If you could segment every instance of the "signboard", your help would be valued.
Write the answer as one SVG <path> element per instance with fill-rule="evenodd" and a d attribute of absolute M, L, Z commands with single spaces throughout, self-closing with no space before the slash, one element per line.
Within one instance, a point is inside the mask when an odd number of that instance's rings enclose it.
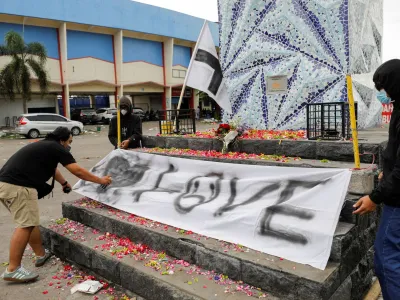
<path fill-rule="evenodd" d="M 382 123 L 385 124 L 389 124 L 391 119 L 391 117 L 393 110 L 393 104 L 391 103 L 389 104 L 383 104 L 382 119 Z"/>
<path fill-rule="evenodd" d="M 180 88 L 173 88 L 172 91 L 172 97 L 180 97 L 180 96 L 182 89 Z M 184 93 L 184 97 L 191 97 L 192 95 L 192 89 L 190 88 L 186 88 Z"/>
<path fill-rule="evenodd" d="M 287 93 L 288 85 L 288 81 L 287 76 L 269 76 L 271 77 L 267 77 L 267 94 L 278 94 Z"/>
<path fill-rule="evenodd" d="M 243 245 L 256 250 L 321 269 L 325 268 L 330 254 L 333 237 L 351 177 L 350 170 L 274 167 L 222 163 L 171 157 L 118 149 L 113 151 L 93 168 L 92 172 L 98 176 L 110 174 L 113 178 L 113 184 L 104 190 L 97 184 L 80 181 L 73 187 L 76 192 L 121 210 L 179 228 L 192 231 L 213 238 Z"/>

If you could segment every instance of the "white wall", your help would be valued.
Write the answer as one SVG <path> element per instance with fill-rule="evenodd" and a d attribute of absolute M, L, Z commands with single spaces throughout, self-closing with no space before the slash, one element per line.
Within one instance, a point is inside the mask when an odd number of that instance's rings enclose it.
<path fill-rule="evenodd" d="M 88 93 L 95 93 L 93 94 L 100 93 L 110 93 L 110 94 L 115 92 L 115 86 L 106 84 L 99 83 L 93 82 L 95 83 L 85 83 L 79 84 L 69 85 L 69 90 L 71 94 Z"/>
<path fill-rule="evenodd" d="M 150 110 L 150 96 L 146 95 L 140 96 L 135 96 L 137 95 L 133 96 L 134 107 L 138 107 L 142 108 L 144 112 Z"/>
<path fill-rule="evenodd" d="M 163 68 L 155 65 L 144 62 L 133 62 L 129 63 L 125 63 L 123 66 L 123 77 L 122 84 L 126 85 L 134 83 L 151 82 L 155 82 L 159 84 L 163 85 Z"/>
<path fill-rule="evenodd" d="M 115 82 L 115 75 L 114 64 L 112 63 L 92 58 L 82 58 L 80 59 L 74 59 L 68 60 L 68 83 L 71 84 L 96 80 L 107 82 L 114 84 Z"/>
<path fill-rule="evenodd" d="M 10 117 L 10 123 L 12 127 L 12 122 L 13 116 L 18 116 L 23 113 L 23 104 L 22 100 L 18 99 L 14 101 L 7 101 L 3 99 L 0 99 L 0 126 L 4 126 L 6 125 L 5 120 L 6 117 Z"/>
<path fill-rule="evenodd" d="M 160 110 L 162 110 L 162 94 L 158 95 L 146 95 L 140 96 L 142 95 L 137 95 L 133 96 L 134 98 L 134 106 L 142 108 L 144 112 L 149 111 L 152 109 L 155 111 Z"/>
<path fill-rule="evenodd" d="M 6 125 L 5 121 L 5 117 L 10 117 L 10 124 L 12 125 L 13 116 L 17 116 L 23 114 L 23 102 L 21 98 L 18 98 L 13 101 L 5 100 L 2 97 L 0 100 L 0 127 Z M 50 107 L 56 107 L 57 99 L 56 95 L 49 95 L 42 99 L 39 95 L 32 95 L 32 100 L 27 102 L 27 108 Z"/>
<path fill-rule="evenodd" d="M 127 95 L 135 93 L 163 93 L 164 89 L 163 87 L 154 85 L 146 84 L 139 84 L 141 85 L 129 86 L 124 86 L 124 94 Z"/>

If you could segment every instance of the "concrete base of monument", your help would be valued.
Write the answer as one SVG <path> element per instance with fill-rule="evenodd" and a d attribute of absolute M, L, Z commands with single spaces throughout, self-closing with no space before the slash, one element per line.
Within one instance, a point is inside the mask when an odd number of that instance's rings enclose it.
<path fill-rule="evenodd" d="M 351 141 L 331 141 L 287 140 L 244 140 L 240 140 L 230 147 L 229 151 L 248 153 L 271 155 L 284 155 L 290 157 L 300 157 L 304 159 L 318 160 L 325 159 L 332 161 L 345 161 L 350 162 L 354 161 L 353 144 Z M 196 138 L 174 137 L 152 136 L 145 136 L 143 140 L 143 147 L 150 148 L 158 147 L 161 148 L 176 148 L 198 150 L 208 151 L 209 150 L 221 151 L 223 145 L 221 141 L 215 138 Z M 388 142 L 384 141 L 388 133 L 380 138 L 377 138 L 360 140 L 359 147 L 361 162 L 379 164 L 382 151 Z"/>
<path fill-rule="evenodd" d="M 347 207 L 350 207 L 353 200 L 349 198 L 341 214 L 341 219 L 336 230 L 331 251 L 330 261 L 326 269 L 322 271 L 314 268 L 255 251 L 197 235 L 183 233 L 178 229 L 124 213 L 100 204 L 91 207 L 90 201 L 82 200 L 72 203 L 63 203 L 63 216 L 76 222 L 74 232 L 81 232 L 79 237 L 69 233 L 63 225 L 49 224 L 42 227 L 43 236 L 48 247 L 58 256 L 90 269 L 101 276 L 149 300 L 172 299 L 248 299 L 248 295 L 240 291 L 246 283 L 257 288 L 247 288 L 252 295 L 258 297 L 266 294 L 268 299 L 308 299 L 341 300 L 361 299 L 368 290 L 372 282 L 373 270 L 373 243 L 375 236 L 379 211 L 375 215 L 349 218 Z M 119 257 L 117 249 L 113 249 L 114 256 L 105 245 L 109 245 L 100 236 L 115 234 L 114 241 L 123 236 L 136 243 L 142 243 L 151 247 L 153 255 L 143 260 L 131 255 Z M 166 263 L 173 272 L 172 276 L 162 267 L 162 260 L 175 261 L 170 264 Z M 221 285 L 220 274 L 224 274 L 229 285 Z M 177 271 L 176 258 L 179 265 L 190 266 Z M 154 254 L 164 251 L 167 257 Z M 161 269 L 154 270 L 157 264 L 161 265 Z M 63 222 L 72 222 L 64 218 Z"/>

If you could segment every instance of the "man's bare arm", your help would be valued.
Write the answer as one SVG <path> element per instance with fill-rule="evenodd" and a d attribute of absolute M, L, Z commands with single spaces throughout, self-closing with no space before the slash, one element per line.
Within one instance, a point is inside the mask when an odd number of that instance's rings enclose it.
<path fill-rule="evenodd" d="M 61 173 L 57 167 L 55 175 L 55 180 L 62 185 L 63 184 L 67 181 L 66 180 Z"/>
<path fill-rule="evenodd" d="M 101 178 L 93 174 L 84 168 L 80 167 L 77 163 L 73 163 L 66 166 L 67 170 L 77 177 L 83 180 L 88 181 L 95 183 L 97 183 L 103 185 L 109 185 L 112 181 L 110 176 L 105 176 Z"/>

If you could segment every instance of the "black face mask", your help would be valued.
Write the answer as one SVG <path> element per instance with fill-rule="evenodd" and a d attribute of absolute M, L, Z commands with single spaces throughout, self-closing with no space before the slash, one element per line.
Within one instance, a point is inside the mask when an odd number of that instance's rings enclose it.
<path fill-rule="evenodd" d="M 69 153 L 71 150 L 71 146 L 67 146 L 66 149 Z"/>

